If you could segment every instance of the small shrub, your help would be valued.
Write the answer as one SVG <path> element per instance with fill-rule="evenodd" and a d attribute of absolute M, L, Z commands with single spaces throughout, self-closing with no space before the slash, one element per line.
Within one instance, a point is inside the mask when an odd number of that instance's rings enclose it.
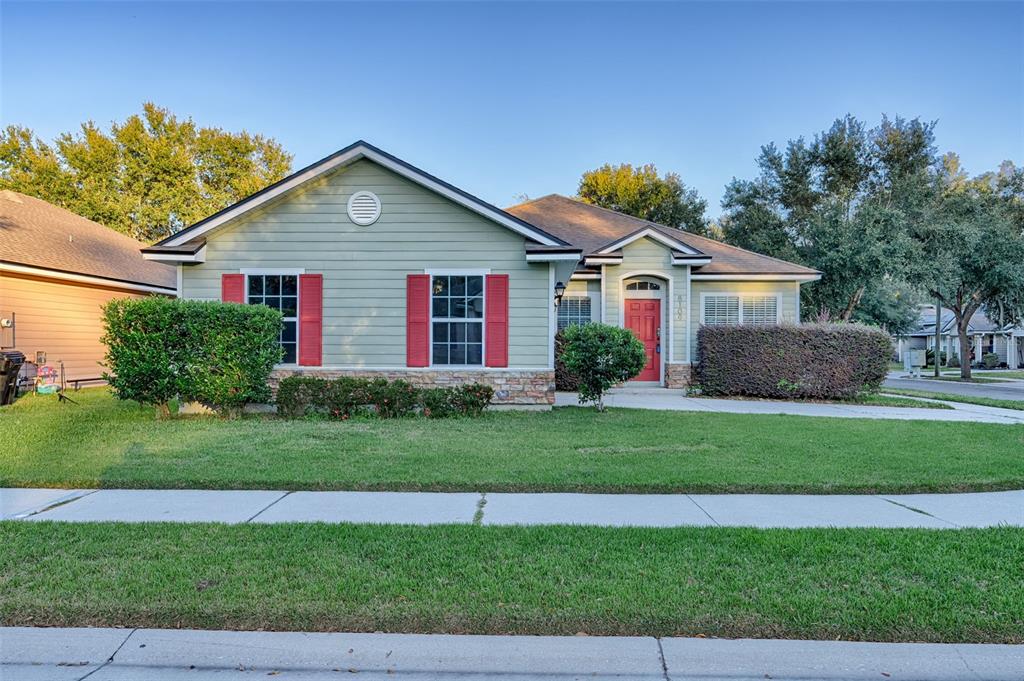
<path fill-rule="evenodd" d="M 982 355 L 982 366 L 986 369 L 993 369 L 998 368 L 1001 362 L 999 355 L 994 353 L 986 353 Z"/>
<path fill-rule="evenodd" d="M 327 382 L 324 392 L 323 408 L 330 415 L 336 418 L 347 419 L 367 409 L 373 400 L 368 379 L 349 377 L 340 377 Z"/>
<path fill-rule="evenodd" d="M 555 355 L 556 359 L 555 372 L 555 376 L 556 390 L 560 391 L 575 392 L 579 390 L 579 380 L 577 376 L 567 369 L 563 357 L 565 345 L 565 330 L 561 330 L 556 334 L 555 341 Z"/>
<path fill-rule="evenodd" d="M 102 340 L 107 346 L 105 378 L 118 398 L 156 405 L 162 413 L 168 413 L 167 403 L 172 399 L 198 402 L 218 411 L 236 411 L 249 402 L 265 402 L 271 397 L 267 379 L 282 355 L 278 340 L 281 324 L 281 313 L 268 307 L 201 301 L 190 301 L 153 296 L 141 299 L 118 299 L 105 304 L 103 311 L 105 330 Z"/>
<path fill-rule="evenodd" d="M 563 331 L 564 343 L 562 355 L 565 368 L 577 377 L 579 383 L 578 392 L 582 402 L 594 402 L 599 412 L 604 410 L 603 395 L 608 389 L 638 375 L 647 362 L 644 346 L 629 330 L 604 324 L 593 323 L 569 327 Z"/>
<path fill-rule="evenodd" d="M 423 415 L 432 418 L 443 418 L 454 416 L 456 412 L 452 404 L 450 397 L 450 388 L 437 387 L 422 389 L 420 395 L 420 401 Z"/>
<path fill-rule="evenodd" d="M 475 383 L 447 388 L 450 392 L 450 402 L 455 413 L 464 416 L 480 416 L 491 402 L 495 391 L 492 387 Z"/>
<path fill-rule="evenodd" d="M 419 404 L 419 390 L 406 381 L 400 379 L 390 382 L 383 378 L 374 378 L 367 383 L 367 403 L 373 406 L 378 416 L 382 418 L 398 418 L 412 415 Z"/>
<path fill-rule="evenodd" d="M 698 360 L 696 378 L 705 395 L 748 396 L 784 399 L 852 399 L 858 395 L 878 391 L 887 374 L 891 345 L 889 337 L 880 330 L 856 324 L 810 324 L 804 325 L 754 326 L 703 326 L 698 333 Z"/>
<path fill-rule="evenodd" d="M 961 366 L 960 359 L 958 354 L 954 353 L 950 358 L 947 364 L 948 367 L 954 368 L 958 368 Z"/>
<path fill-rule="evenodd" d="M 934 349 L 926 349 L 926 365 L 934 366 Z M 947 363 L 947 355 L 946 351 L 940 351 L 940 366 L 945 366 Z"/>
<path fill-rule="evenodd" d="M 279 382 L 276 399 L 279 414 L 291 418 L 301 417 L 318 409 L 324 408 L 326 403 L 325 398 L 330 382 L 320 378 L 300 375 L 294 375 L 284 378 Z"/>

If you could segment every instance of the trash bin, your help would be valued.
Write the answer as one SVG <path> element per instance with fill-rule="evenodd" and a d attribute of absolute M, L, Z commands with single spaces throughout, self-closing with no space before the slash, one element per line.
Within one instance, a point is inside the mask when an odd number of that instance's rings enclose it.
<path fill-rule="evenodd" d="M 25 359 L 24 354 L 16 351 L 0 353 L 0 406 L 12 404 L 17 396 L 19 374 Z"/>

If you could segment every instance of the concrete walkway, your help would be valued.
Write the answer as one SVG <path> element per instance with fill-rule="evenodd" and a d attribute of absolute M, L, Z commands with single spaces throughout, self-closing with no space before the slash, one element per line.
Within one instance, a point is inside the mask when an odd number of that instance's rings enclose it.
<path fill-rule="evenodd" d="M 746 526 L 766 528 L 841 527 L 932 528 L 984 527 L 1000 525 L 1024 526 L 1024 491 L 954 494 L 864 495 L 654 494 L 486 493 L 315 492 L 180 490 L 68 490 L 0 489 L 4 519 L 71 521 L 272 523 L 303 522 L 401 524 L 570 525 L 661 527 L 692 526 Z"/>
<path fill-rule="evenodd" d="M 952 409 L 911 408 L 762 400 L 699 398 L 686 397 L 686 390 L 661 388 L 627 388 L 615 388 L 606 395 L 605 404 L 609 407 L 744 414 L 778 414 L 823 417 L 994 423 L 1009 424 L 1024 424 L 1024 411 L 981 406 L 952 402 L 940 402 Z M 577 393 L 559 392 L 556 396 L 555 406 L 580 406 Z M 940 391 L 935 382 L 922 386 L 922 381 L 917 381 L 913 387 Z"/>
<path fill-rule="evenodd" d="M 22 681 L 122 681 L 142 679 L 156 681 L 255 678 L 318 680 L 351 677 L 362 679 L 458 679 L 465 681 L 488 678 L 535 679 L 701 680 L 838 680 L 851 681 L 952 680 L 1020 681 L 1024 663 L 1024 645 L 886 643 L 778 640 L 627 637 L 482 636 L 118 629 L 0 628 L 0 678 Z"/>

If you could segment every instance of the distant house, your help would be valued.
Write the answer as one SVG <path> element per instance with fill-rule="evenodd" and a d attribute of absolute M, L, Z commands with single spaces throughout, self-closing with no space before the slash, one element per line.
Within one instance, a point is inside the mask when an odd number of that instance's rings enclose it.
<path fill-rule="evenodd" d="M 948 308 L 942 308 L 939 319 L 940 329 L 940 350 L 946 354 L 946 361 L 955 356 L 962 362 L 964 357 L 968 357 L 972 364 L 977 364 L 985 354 L 996 354 L 1002 364 L 1011 368 L 1024 368 L 1024 326 L 1001 325 L 992 319 L 984 309 L 977 311 L 969 322 L 968 335 L 971 339 L 971 346 L 966 353 L 961 351 L 955 315 Z M 936 325 L 935 305 L 920 305 L 917 325 L 909 332 L 895 336 L 897 354 L 901 361 L 906 351 L 913 349 L 934 350 Z"/>
<path fill-rule="evenodd" d="M 50 366 L 59 371 L 62 366 L 67 380 L 99 380 L 105 348 L 99 340 L 102 334 L 101 305 L 114 298 L 137 297 L 154 294 L 176 295 L 176 281 L 174 268 L 144 260 L 139 252 L 143 244 L 111 229 L 39 199 L 4 189 L 0 194 L 0 350 L 23 352 L 28 363 Z"/>
<path fill-rule="evenodd" d="M 599 321 L 631 329 L 645 345 L 649 362 L 637 379 L 654 385 L 683 386 L 689 381 L 691 363 L 697 359 L 697 329 L 702 324 L 752 324 L 799 323 L 800 286 L 820 278 L 817 271 L 563 197 L 551 196 L 502 210 L 365 142 L 358 142 L 143 251 L 147 258 L 177 264 L 182 297 L 268 305 L 281 310 L 285 319 L 280 338 L 285 357 L 274 376 L 302 373 L 324 376 L 384 376 L 426 385 L 479 381 L 495 387 L 495 402 L 549 404 L 554 400 L 554 337 L 558 327 Z"/>

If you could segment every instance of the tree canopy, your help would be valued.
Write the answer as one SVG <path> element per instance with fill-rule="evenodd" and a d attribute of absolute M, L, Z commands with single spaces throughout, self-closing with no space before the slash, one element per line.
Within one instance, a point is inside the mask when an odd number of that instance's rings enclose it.
<path fill-rule="evenodd" d="M 961 351 L 961 375 L 970 378 L 968 326 L 974 313 L 983 307 L 995 321 L 1007 324 L 1020 322 L 1024 314 L 1024 169 L 1017 169 L 1010 163 L 1004 163 L 998 172 L 984 174 L 970 180 L 961 169 L 958 158 L 951 154 L 944 157 L 941 170 L 936 178 L 936 203 L 927 220 L 916 225 L 913 236 L 919 247 L 914 274 L 932 297 L 951 310 L 956 319 Z"/>
<path fill-rule="evenodd" d="M 288 175 L 292 158 L 277 142 L 264 136 L 198 126 L 190 119 L 180 120 L 168 110 L 146 102 L 141 115 L 135 113 L 122 123 L 113 123 L 108 133 L 91 121 L 84 123 L 77 133 L 62 133 L 50 144 L 39 139 L 28 127 L 10 126 L 0 132 L 0 187 L 35 196 L 148 243 L 161 239 L 213 213 Z"/>
<path fill-rule="evenodd" d="M 655 166 L 650 164 L 635 168 L 629 164 L 614 165 L 606 164 L 601 167 L 584 173 L 579 183 L 578 196 L 582 201 L 663 225 L 679 228 L 699 234 L 707 234 L 708 224 L 705 214 L 707 203 L 695 190 L 687 187 L 676 173 L 667 173 L 660 177 Z"/>
<path fill-rule="evenodd" d="M 722 206 L 726 210 L 720 224 L 724 239 L 729 243 L 822 270 L 822 281 L 803 289 L 804 307 L 810 314 L 846 321 L 856 319 L 885 325 L 895 332 L 911 323 L 915 297 L 906 293 L 907 268 L 915 246 L 908 230 L 911 224 L 926 217 L 933 168 L 937 161 L 932 123 L 886 117 L 872 130 L 852 116 L 846 116 L 808 142 L 803 137 L 788 142 L 784 152 L 771 143 L 763 147 L 757 161 L 759 176 L 752 180 L 735 179 L 727 186 Z"/>

